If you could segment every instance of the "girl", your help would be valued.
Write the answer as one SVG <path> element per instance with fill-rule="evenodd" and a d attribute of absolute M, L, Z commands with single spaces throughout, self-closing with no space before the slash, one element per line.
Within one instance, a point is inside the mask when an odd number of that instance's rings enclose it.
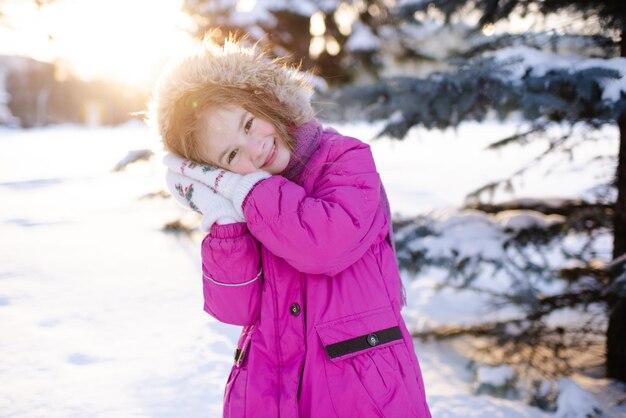
<path fill-rule="evenodd" d="M 421 373 L 413 342 L 399 311 L 405 300 L 395 257 L 388 203 L 368 144 L 324 128 L 313 118 L 310 87 L 304 75 L 230 38 L 222 48 L 207 39 L 199 49 L 170 68 L 162 77 L 151 107 L 166 149 L 171 153 L 163 160 L 168 167 L 167 183 L 174 197 L 203 215 L 202 228 L 208 232 L 201 245 L 204 310 L 222 322 L 243 326 L 224 394 L 224 417 L 430 417 Z"/>

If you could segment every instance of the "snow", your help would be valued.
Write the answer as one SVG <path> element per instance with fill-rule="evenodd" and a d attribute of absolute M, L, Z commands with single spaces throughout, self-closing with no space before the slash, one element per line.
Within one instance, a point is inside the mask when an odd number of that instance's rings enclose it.
<path fill-rule="evenodd" d="M 511 78 L 516 79 L 522 78 L 528 69 L 531 68 L 533 75 L 541 76 L 551 70 L 567 69 L 584 60 L 584 57 L 574 55 L 566 56 L 549 53 L 525 46 L 510 47 L 504 48 L 484 55 L 488 56 L 494 56 L 500 62 L 513 64 L 508 68 L 512 70 Z"/>
<path fill-rule="evenodd" d="M 344 46 L 347 51 L 372 51 L 377 50 L 380 46 L 380 40 L 372 31 L 368 26 L 364 25 L 361 21 L 357 20 L 353 25 L 352 29 L 352 33 Z"/>
<path fill-rule="evenodd" d="M 587 59 L 575 67 L 578 70 L 589 68 L 605 68 L 617 71 L 622 76 L 616 79 L 607 79 L 604 83 L 604 90 L 602 98 L 611 101 L 617 101 L 621 98 L 622 94 L 626 94 L 626 58 L 616 57 L 617 58 L 605 59 Z"/>
<path fill-rule="evenodd" d="M 435 231 L 435 235 L 414 240 L 410 249 L 414 251 L 421 250 L 427 252 L 429 256 L 434 258 L 451 256 L 453 252 L 457 253 L 459 258 L 472 257 L 479 254 L 488 259 L 497 259 L 503 257 L 503 243 L 508 238 L 487 215 L 477 211 L 468 211 L 460 213 L 451 213 L 446 210 L 433 213 L 433 222 L 431 226 Z"/>
<path fill-rule="evenodd" d="M 398 35 L 406 47 L 421 55 L 430 57 L 436 61 L 444 61 L 456 54 L 464 48 L 468 40 L 472 35 L 471 31 L 472 27 L 468 24 L 464 22 L 455 23 L 447 26 L 442 25 L 441 22 L 434 19 L 424 19 L 417 25 L 410 23 L 404 23 L 399 26 L 399 32 L 388 38 L 392 42 L 397 42 Z M 397 29 L 393 27 L 392 31 Z"/>
<path fill-rule="evenodd" d="M 425 0 L 398 0 L 396 4 L 396 7 L 401 8 L 399 7 L 404 7 L 414 5 L 419 5 L 425 2 Z"/>
<path fill-rule="evenodd" d="M 389 125 L 390 124 L 396 124 L 401 122 L 404 120 L 404 116 L 402 112 L 402 110 L 398 109 L 391 114 L 388 120 Z"/>
<path fill-rule="evenodd" d="M 588 58 L 577 55 L 565 55 L 549 53 L 525 46 L 515 46 L 501 49 L 495 52 L 484 54 L 488 56 L 492 56 L 502 63 L 508 63 L 507 69 L 511 70 L 510 79 L 520 79 L 528 71 L 537 76 L 541 76 L 552 70 L 568 70 L 572 72 L 590 68 L 604 68 L 617 71 L 620 77 L 615 79 L 608 79 L 604 81 L 602 98 L 611 101 L 616 101 L 620 99 L 622 94 L 626 94 L 626 58 L 612 58 L 608 59 Z"/>
<path fill-rule="evenodd" d="M 241 11 L 237 10 L 230 12 L 226 18 L 229 24 L 242 27 L 258 28 L 258 25 L 262 25 L 273 26 L 277 24 L 277 19 L 272 14 L 269 8 L 271 4 L 266 4 L 266 2 L 256 2 L 250 11 Z"/>
<path fill-rule="evenodd" d="M 240 328 L 219 323 L 203 312 L 199 242 L 203 236 L 196 230 L 190 235 L 163 232 L 162 225 L 181 216 L 192 216 L 170 199 L 146 198 L 148 194 L 164 190 L 160 146 L 153 133 L 136 122 L 115 128 L 87 128 L 68 125 L 28 130 L 0 128 L 0 283 L 0 321 L 4 337 L 0 341 L 0 415 L 10 417 L 221 417 L 222 395 Z M 496 152 L 484 152 L 484 146 L 515 131 L 514 125 L 488 122 L 464 124 L 455 132 L 412 130 L 407 141 L 371 140 L 381 126 L 358 124 L 336 126 L 341 132 L 369 141 L 395 213 L 401 216 L 431 213 L 452 232 L 443 243 L 433 239 L 431 250 L 444 251 L 446 245 L 458 241 L 465 253 L 476 251 L 470 244 L 498 255 L 501 225 L 482 214 L 457 212 L 466 192 L 516 169 L 545 145 L 539 142 Z M 556 416 L 525 404 L 524 400 L 471 395 L 472 375 L 466 360 L 453 343 L 414 341 L 423 372 L 428 399 L 434 417 L 552 417 Z M 512 196 L 500 191 L 495 200 L 509 200 L 513 197 L 577 197 L 599 182 L 609 181 L 612 171 L 592 157 L 617 152 L 617 130 L 606 128 L 605 139 L 581 148 L 566 165 L 556 156 L 528 172 Z M 409 304 L 402 312 L 411 330 L 425 329 L 438 324 L 464 324 L 487 314 L 495 320 L 512 312 L 491 311 L 484 297 L 470 291 L 434 290 L 442 280 L 442 271 L 433 270 L 417 277 L 402 271 Z M 577 375 L 572 377 L 579 387 L 563 384 L 563 405 L 580 400 L 579 411 L 587 410 L 598 402 L 607 417 L 625 416 L 626 410 L 610 400 L 624 394 L 609 381 Z M 128 165 L 117 173 L 112 169 L 133 150 L 153 149 L 153 159 Z M 528 213 L 507 218 L 519 228 L 540 220 Z M 487 275 L 481 278 L 489 286 L 503 286 L 507 283 Z"/>
<path fill-rule="evenodd" d="M 496 386 L 502 386 L 506 384 L 510 381 L 515 378 L 515 372 L 510 366 L 504 365 L 494 367 L 482 366 L 477 369 L 477 382 L 491 385 Z"/>
<path fill-rule="evenodd" d="M 148 160 L 152 157 L 154 153 L 148 149 L 141 149 L 139 150 L 135 150 L 129 151 L 127 155 L 123 159 L 118 162 L 114 168 L 114 171 L 119 171 L 125 169 L 128 165 L 138 161 L 144 161 Z"/>
<path fill-rule="evenodd" d="M 314 2 L 307 0 L 284 0 L 280 1 L 270 0 L 266 0 L 262 2 L 262 6 L 272 11 L 285 11 L 290 12 L 297 15 L 306 16 L 310 16 L 317 12 L 319 7 L 322 5 L 318 5 Z"/>
<path fill-rule="evenodd" d="M 517 231 L 525 229 L 534 228 L 544 229 L 555 224 L 563 223 L 565 221 L 565 217 L 558 215 L 545 215 L 539 212 L 530 210 L 506 210 L 498 213 L 495 218 L 502 228 Z"/>
<path fill-rule="evenodd" d="M 421 127 L 411 128 L 408 139 L 401 141 L 375 140 L 371 141 L 372 150 L 385 187 L 389 194 L 392 210 L 410 216 L 429 212 L 436 209 L 454 209 L 463 206 L 467 193 L 495 180 L 509 177 L 548 147 L 547 142 L 540 140 L 532 141 L 526 145 L 512 145 L 496 151 L 483 152 L 489 144 L 523 130 L 514 123 L 510 124 L 465 122 L 460 130 L 430 131 Z M 588 140 L 581 143 L 574 151 L 571 161 L 568 155 L 556 153 L 545 158 L 542 164 L 535 166 L 524 174 L 513 179 L 513 194 L 498 189 L 493 196 L 494 204 L 519 198 L 580 198 L 588 195 L 588 190 L 600 183 L 610 183 L 614 174 L 614 166 L 596 157 L 616 154 L 618 133 L 616 127 L 606 125 L 598 131 L 598 137 L 606 140 Z M 370 141 L 381 128 L 382 124 L 370 125 L 362 122 L 338 128 L 349 135 Z M 566 132 L 566 128 L 553 127 L 546 134 L 555 137 Z M 582 135 L 581 131 L 574 129 L 573 136 Z M 589 175 L 581 175 L 584 170 Z"/>
<path fill-rule="evenodd" d="M 554 418 L 601 417 L 599 405 L 596 400 L 586 391 L 570 379 L 561 379 L 558 383 L 559 393 L 557 401 L 557 411 Z"/>

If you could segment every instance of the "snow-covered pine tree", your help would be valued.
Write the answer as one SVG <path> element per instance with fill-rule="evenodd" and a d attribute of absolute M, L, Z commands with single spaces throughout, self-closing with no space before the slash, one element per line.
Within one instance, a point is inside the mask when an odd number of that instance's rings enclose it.
<path fill-rule="evenodd" d="M 594 127 L 607 123 L 619 125 L 620 137 L 616 178 L 617 198 L 612 208 L 613 259 L 620 260 L 626 253 L 626 92 L 622 88 L 626 75 L 626 3 L 620 0 L 567 1 L 563 0 L 407 0 L 399 2 L 396 17 L 416 24 L 416 14 L 437 11 L 443 14 L 446 23 L 451 24 L 454 16 L 464 16 L 469 12 L 479 12 L 477 30 L 488 28 L 514 14 L 548 15 L 559 12 L 577 13 L 579 19 L 596 20 L 597 33 L 585 39 L 604 51 L 601 58 L 565 63 L 558 59 L 539 69 L 536 62 L 546 63 L 546 59 L 535 60 L 538 50 L 526 48 L 501 49 L 485 54 L 499 43 L 509 45 L 521 42 L 526 35 L 505 35 L 463 53 L 454 70 L 421 77 L 395 77 L 371 85 L 345 88 L 336 98 L 342 108 L 357 102 L 368 119 L 383 119 L 388 121 L 382 133 L 401 139 L 411 127 L 417 125 L 439 128 L 454 126 L 465 120 L 482 120 L 491 109 L 503 117 L 515 110 L 521 111 L 522 116 L 533 123 L 531 133 L 551 122 L 567 122 L 573 125 L 584 123 Z M 606 343 L 606 372 L 608 377 L 626 381 L 626 301 L 623 277 L 623 263 L 614 262 L 605 270 L 610 273 L 601 294 L 608 307 L 609 316 Z M 505 139 L 502 143 L 523 139 L 523 135 Z M 608 58 L 615 48 L 621 58 Z M 620 40 L 611 42 L 610 37 Z"/>

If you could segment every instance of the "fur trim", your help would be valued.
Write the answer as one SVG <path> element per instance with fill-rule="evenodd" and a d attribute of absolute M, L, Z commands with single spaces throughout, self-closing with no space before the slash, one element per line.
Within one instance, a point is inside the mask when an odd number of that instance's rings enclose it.
<path fill-rule="evenodd" d="M 275 61 L 270 60 L 255 48 L 243 46 L 233 39 L 227 39 L 222 47 L 209 40 L 202 42 L 199 47 L 181 59 L 170 64 L 161 75 L 155 94 L 150 105 L 151 120 L 157 122 L 159 133 L 164 138 L 169 127 L 174 105 L 188 91 L 198 89 L 210 84 L 271 93 L 284 105 L 284 112 L 298 126 L 312 119 L 314 115 L 311 105 L 312 88 L 306 75 L 296 69 L 286 67 Z"/>

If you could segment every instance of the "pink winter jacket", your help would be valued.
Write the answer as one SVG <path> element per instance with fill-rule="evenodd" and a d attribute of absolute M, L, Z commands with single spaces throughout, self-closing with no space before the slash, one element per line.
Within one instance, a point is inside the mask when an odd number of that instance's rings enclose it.
<path fill-rule="evenodd" d="M 224 399 L 224 417 L 317 417 L 321 418 L 430 417 L 420 368 L 412 340 L 401 316 L 401 288 L 397 264 L 391 244 L 389 211 L 383 203 L 381 182 L 369 146 L 356 139 L 325 130 L 318 149 L 312 154 L 304 171 L 292 181 L 278 175 L 258 183 L 248 195 L 243 208 L 247 223 L 215 225 L 202 242 L 204 310 L 222 322 L 244 326 L 235 353 L 236 358 L 227 382 Z"/>

